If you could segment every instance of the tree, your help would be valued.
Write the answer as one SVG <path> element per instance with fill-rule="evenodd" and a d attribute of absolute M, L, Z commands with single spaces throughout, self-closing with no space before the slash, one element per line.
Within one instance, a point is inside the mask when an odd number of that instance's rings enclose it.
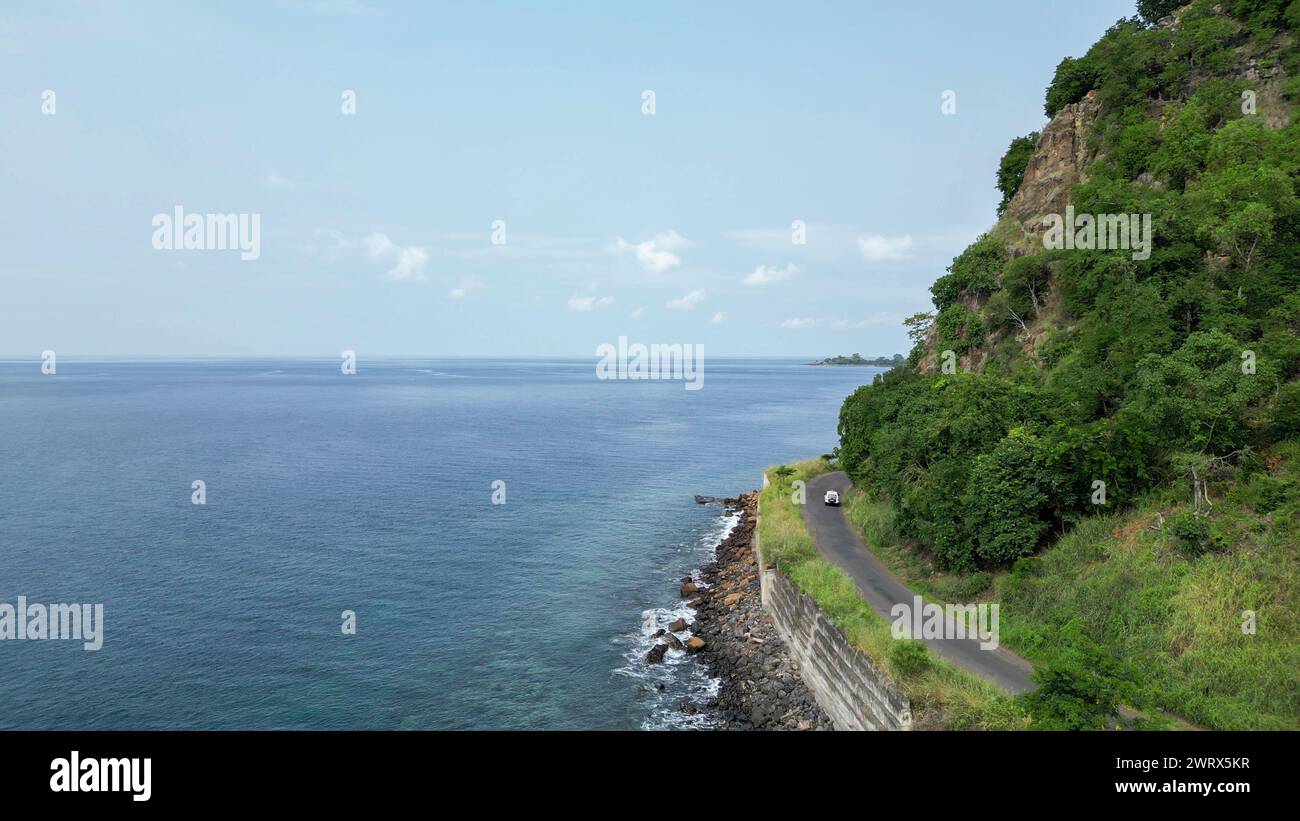
<path fill-rule="evenodd" d="M 976 553 L 987 565 L 1000 565 L 1033 552 L 1048 525 L 1043 512 L 1048 506 L 1049 475 L 1044 465 L 1038 438 L 1023 428 L 1012 429 L 991 451 L 976 457 L 963 503 L 972 533 L 977 542 Z"/>
<path fill-rule="evenodd" d="M 1026 168 L 1035 150 L 1039 136 L 1038 131 L 1031 134 L 1013 139 L 1000 162 L 996 178 L 996 186 L 1003 196 L 996 212 L 1001 216 L 1009 203 L 1022 184 Z"/>
<path fill-rule="evenodd" d="M 931 287 L 932 300 L 936 308 L 941 312 L 963 295 L 987 294 L 997 287 L 997 274 L 1005 259 L 1005 249 L 999 240 L 986 233 L 964 250 L 947 269 L 949 273 L 939 278 Z"/>
<path fill-rule="evenodd" d="M 1054 117 L 1064 106 L 1077 102 L 1098 84 L 1099 72 L 1093 61 L 1085 57 L 1080 59 L 1066 57 L 1058 65 L 1052 81 L 1047 90 L 1044 110 L 1048 117 Z"/>
<path fill-rule="evenodd" d="M 920 312 L 910 316 L 903 320 L 903 324 L 907 329 L 907 335 L 914 345 L 922 343 L 927 337 L 934 320 L 934 314 L 930 312 Z"/>
<path fill-rule="evenodd" d="M 1171 14 L 1188 0 L 1137 0 L 1137 11 L 1142 20 L 1148 23 L 1153 23 Z"/>
<path fill-rule="evenodd" d="M 1060 630 L 1066 647 L 1054 659 L 1031 674 L 1038 689 L 1018 697 L 1032 717 L 1031 730 L 1084 730 L 1103 729 L 1111 717 L 1116 715 L 1121 704 L 1133 695 L 1133 676 L 1122 663 L 1085 635 L 1079 622 L 1073 619 Z"/>

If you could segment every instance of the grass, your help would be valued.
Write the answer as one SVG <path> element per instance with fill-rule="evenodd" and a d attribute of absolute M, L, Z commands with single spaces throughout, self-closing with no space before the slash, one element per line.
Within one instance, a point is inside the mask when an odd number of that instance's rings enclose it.
<path fill-rule="evenodd" d="M 1300 486 L 1300 446 L 1292 446 L 1273 456 L 1268 472 L 1211 489 L 1215 507 L 1211 525 L 1227 548 L 1197 556 L 1181 551 L 1167 524 L 1189 506 L 1181 487 L 1154 494 L 1133 509 L 1090 517 L 1032 559 L 1020 563 L 1014 570 L 972 577 L 941 573 L 927 556 L 895 533 L 891 507 L 855 490 L 845 500 L 846 512 L 873 551 L 902 579 L 936 601 L 1000 601 L 1001 641 L 1040 665 L 1049 663 L 1066 647 L 1066 635 L 1077 629 L 1121 661 L 1137 684 L 1133 707 L 1174 713 L 1201 727 L 1227 730 L 1300 728 L 1300 623 L 1295 608 L 1300 599 L 1296 488 Z M 1255 612 L 1255 634 L 1243 633 L 1244 611 Z M 1291 503 L 1277 505 L 1279 495 Z"/>
<path fill-rule="evenodd" d="M 819 556 L 804 524 L 800 508 L 793 501 L 796 481 L 807 481 L 831 468 L 823 458 L 790 465 L 794 473 L 778 478 L 769 470 L 773 482 L 761 492 L 762 513 L 759 525 L 759 536 L 764 562 L 787 575 L 800 590 L 811 597 L 846 634 L 847 638 L 875 662 L 910 699 L 917 729 L 1023 729 L 1028 724 L 1025 714 L 1006 693 L 929 652 L 922 644 L 899 653 L 899 642 L 892 638 L 889 621 L 875 612 L 861 597 L 854 583 L 845 573 Z"/>

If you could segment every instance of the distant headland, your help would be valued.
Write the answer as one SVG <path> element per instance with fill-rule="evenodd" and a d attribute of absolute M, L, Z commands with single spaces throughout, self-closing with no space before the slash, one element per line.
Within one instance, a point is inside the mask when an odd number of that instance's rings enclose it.
<path fill-rule="evenodd" d="M 836 356 L 809 363 L 811 365 L 840 365 L 861 366 L 894 367 L 904 362 L 906 358 L 900 354 L 896 354 L 891 357 L 882 356 L 872 359 L 863 358 L 860 354 L 855 353 L 850 356 Z"/>

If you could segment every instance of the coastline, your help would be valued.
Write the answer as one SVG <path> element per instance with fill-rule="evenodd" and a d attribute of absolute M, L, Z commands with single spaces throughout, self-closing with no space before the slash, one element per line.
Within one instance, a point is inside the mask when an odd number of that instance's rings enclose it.
<path fill-rule="evenodd" d="M 732 499 L 697 498 L 698 503 L 721 503 L 728 514 L 739 514 L 738 522 L 716 547 L 713 560 L 682 581 L 681 593 L 692 615 L 691 623 L 675 622 L 690 634 L 684 641 L 668 630 L 655 637 L 657 641 L 645 660 L 650 663 L 679 641 L 718 682 L 717 694 L 702 704 L 683 702 L 678 708 L 686 713 L 704 712 L 718 729 L 801 730 L 832 729 L 832 724 L 801 679 L 798 667 L 761 604 L 757 561 L 752 549 L 758 493 L 748 493 Z"/>

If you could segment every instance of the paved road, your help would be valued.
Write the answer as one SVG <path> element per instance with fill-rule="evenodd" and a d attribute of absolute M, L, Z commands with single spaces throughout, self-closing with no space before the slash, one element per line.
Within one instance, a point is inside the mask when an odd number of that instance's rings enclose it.
<path fill-rule="evenodd" d="M 864 544 L 839 507 L 826 506 L 823 502 L 825 491 L 835 488 L 843 497 L 851 484 L 845 472 L 833 472 L 816 477 L 808 485 L 808 503 L 804 508 L 804 517 L 815 544 L 822 556 L 845 571 L 856 583 L 869 605 L 891 622 L 890 608 L 897 603 L 904 603 L 911 607 L 915 593 L 892 574 Z M 927 646 L 947 660 L 1013 693 L 1020 693 L 1034 689 L 1030 677 L 1031 665 L 1021 657 L 1003 648 L 982 650 L 978 639 L 926 639 Z"/>

